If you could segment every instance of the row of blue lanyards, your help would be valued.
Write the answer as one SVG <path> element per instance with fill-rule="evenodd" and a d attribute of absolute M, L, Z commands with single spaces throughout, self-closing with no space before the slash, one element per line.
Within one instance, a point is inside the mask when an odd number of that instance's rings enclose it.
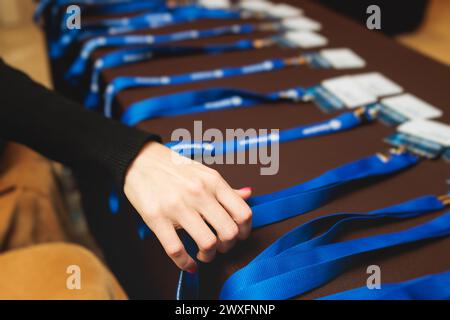
<path fill-rule="evenodd" d="M 248 23 L 246 24 L 239 24 L 199 30 L 194 29 L 165 34 L 155 35 L 120 35 L 94 38 L 85 43 L 78 57 L 70 67 L 65 76 L 68 79 L 80 76 L 86 71 L 88 60 L 92 53 L 97 49 L 101 47 L 111 47 L 134 46 L 144 45 L 151 46 L 164 44 L 181 41 L 190 40 L 211 38 L 229 34 L 245 34 L 254 32 L 255 25 Z M 112 55 L 112 58 L 108 58 L 108 64 L 120 65 L 128 56 L 123 57 L 123 52 Z M 131 49 L 138 50 L 135 54 L 142 54 L 141 49 Z"/>
<path fill-rule="evenodd" d="M 370 289 L 366 286 L 338 293 L 318 299 L 319 300 L 450 300 L 450 269 L 448 271 L 436 274 L 428 275 L 407 281 L 398 283 L 383 284 L 381 289 Z"/>
<path fill-rule="evenodd" d="M 106 69 L 125 65 L 142 61 L 161 57 L 176 56 L 191 54 L 210 54 L 227 52 L 241 50 L 247 50 L 256 48 L 258 44 L 252 40 L 245 39 L 230 43 L 205 45 L 203 46 L 182 46 L 140 47 L 120 50 L 107 54 L 101 58 L 97 59 L 93 67 L 88 95 L 85 100 L 85 106 L 90 109 L 96 108 L 101 103 L 99 81 L 101 71 Z"/>
<path fill-rule="evenodd" d="M 236 11 L 217 9 L 209 9 L 193 5 L 194 6 L 185 6 L 169 10 L 164 12 L 148 13 L 129 18 L 122 18 L 103 20 L 89 24 L 80 29 L 74 29 L 63 32 L 59 39 L 54 45 L 51 50 L 51 58 L 60 58 L 66 53 L 68 48 L 78 39 L 82 40 L 91 37 L 105 37 L 109 35 L 141 30 L 149 30 L 175 24 L 182 23 L 199 19 L 236 19 L 241 17 L 240 13 Z"/>
<path fill-rule="evenodd" d="M 304 65 L 306 61 L 300 56 L 297 57 L 268 59 L 257 63 L 247 65 L 243 65 L 235 67 L 228 67 L 187 73 L 175 75 L 147 77 L 137 77 L 123 76 L 115 78 L 107 87 L 104 96 L 104 111 L 106 115 L 111 116 L 113 103 L 114 99 L 118 92 L 126 89 L 138 87 L 151 87 L 177 85 L 188 83 L 246 75 L 285 69 L 289 67 Z"/>
<path fill-rule="evenodd" d="M 220 294 L 220 299 L 288 299 L 305 293 L 324 284 L 355 264 L 362 254 L 427 239 L 446 236 L 450 234 L 450 211 L 437 218 L 418 226 L 403 231 L 335 243 L 331 243 L 341 227 L 348 221 L 357 220 L 368 220 L 380 218 L 409 218 L 428 212 L 439 210 L 444 207 L 443 203 L 433 196 L 423 197 L 394 207 L 379 210 L 365 214 L 340 214 L 322 217 L 303 224 L 279 239 L 264 251 L 245 267 L 236 272 L 226 280 Z M 324 222 L 335 219 L 339 220 L 321 236 L 313 237 L 314 234 Z"/>
<path fill-rule="evenodd" d="M 323 237 L 322 236 L 322 238 L 323 238 Z"/>

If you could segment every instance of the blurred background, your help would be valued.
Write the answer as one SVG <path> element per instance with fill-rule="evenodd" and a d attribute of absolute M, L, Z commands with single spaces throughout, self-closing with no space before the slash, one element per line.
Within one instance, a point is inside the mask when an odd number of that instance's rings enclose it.
<path fill-rule="evenodd" d="M 450 0 L 413 0 L 403 1 L 381 0 L 319 0 L 320 3 L 344 14 L 364 24 L 367 17 L 366 10 L 367 6 L 373 4 L 380 5 L 382 12 L 382 31 L 391 36 L 401 43 L 445 64 L 450 65 Z M 48 72 L 43 36 L 39 30 L 33 23 L 31 18 L 35 3 L 31 0 L 0 0 L 0 56 L 9 63 L 26 72 L 36 80 L 45 85 L 50 87 L 50 78 Z"/>

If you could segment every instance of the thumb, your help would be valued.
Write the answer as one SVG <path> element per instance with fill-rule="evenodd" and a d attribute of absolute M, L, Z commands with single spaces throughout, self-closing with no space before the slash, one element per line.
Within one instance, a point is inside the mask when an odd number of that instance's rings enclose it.
<path fill-rule="evenodd" d="M 235 191 L 239 196 L 245 200 L 246 200 L 251 197 L 252 192 L 252 188 L 250 187 L 246 187 L 239 189 L 235 189 Z"/>

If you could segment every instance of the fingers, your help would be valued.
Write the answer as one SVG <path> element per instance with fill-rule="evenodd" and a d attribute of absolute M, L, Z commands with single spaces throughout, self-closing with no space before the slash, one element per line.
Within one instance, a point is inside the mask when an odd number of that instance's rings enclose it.
<path fill-rule="evenodd" d="M 193 273 L 196 271 L 197 267 L 196 263 L 189 255 L 186 251 L 183 244 L 179 238 L 171 221 L 163 219 L 160 219 L 156 221 L 152 221 L 152 230 L 155 234 L 159 240 L 167 254 L 174 262 L 180 269 Z"/>
<path fill-rule="evenodd" d="M 250 208 L 240 195 L 235 191 L 222 179 L 216 190 L 216 195 L 218 200 L 237 224 L 239 230 L 238 234 L 238 238 L 242 240 L 247 238 L 251 231 L 251 220 L 252 214 Z M 239 192 L 244 193 L 245 191 Z"/>
<path fill-rule="evenodd" d="M 252 188 L 250 187 L 247 187 L 239 189 L 234 189 L 234 190 L 242 199 L 246 200 L 250 198 L 252 193 Z"/>
<path fill-rule="evenodd" d="M 217 250 L 223 253 L 227 251 L 235 244 L 239 230 L 237 224 L 231 217 L 225 209 L 220 205 L 215 198 L 211 197 L 210 199 L 204 199 L 202 202 L 202 207 L 200 210 L 200 212 L 206 221 L 216 230 L 219 240 L 217 246 Z"/>
<path fill-rule="evenodd" d="M 211 262 L 214 258 L 216 253 L 217 243 L 217 239 L 215 235 L 202 218 L 199 213 L 193 212 L 187 213 L 189 214 L 184 214 L 182 218 L 178 219 L 181 226 L 192 238 L 196 243 L 199 250 L 197 255 L 197 259 L 203 262 Z"/>

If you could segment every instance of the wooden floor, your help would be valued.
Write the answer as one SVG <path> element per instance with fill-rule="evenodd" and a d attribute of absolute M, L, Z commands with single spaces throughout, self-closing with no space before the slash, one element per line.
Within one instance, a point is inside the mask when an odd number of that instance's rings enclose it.
<path fill-rule="evenodd" d="M 12 27 L 4 27 L 0 26 L 0 56 L 12 65 L 24 71 L 36 80 L 50 88 L 50 80 L 43 36 L 38 27 L 31 22 L 31 16 L 32 8 L 28 8 L 25 12 L 30 18 L 28 19 L 24 18 L 22 23 L 18 26 Z M 430 0 L 430 5 L 423 24 L 415 33 L 399 36 L 396 38 L 399 42 L 435 59 L 450 66 L 450 0 Z M 19 0 L 22 6 L 31 5 L 32 1 Z"/>

